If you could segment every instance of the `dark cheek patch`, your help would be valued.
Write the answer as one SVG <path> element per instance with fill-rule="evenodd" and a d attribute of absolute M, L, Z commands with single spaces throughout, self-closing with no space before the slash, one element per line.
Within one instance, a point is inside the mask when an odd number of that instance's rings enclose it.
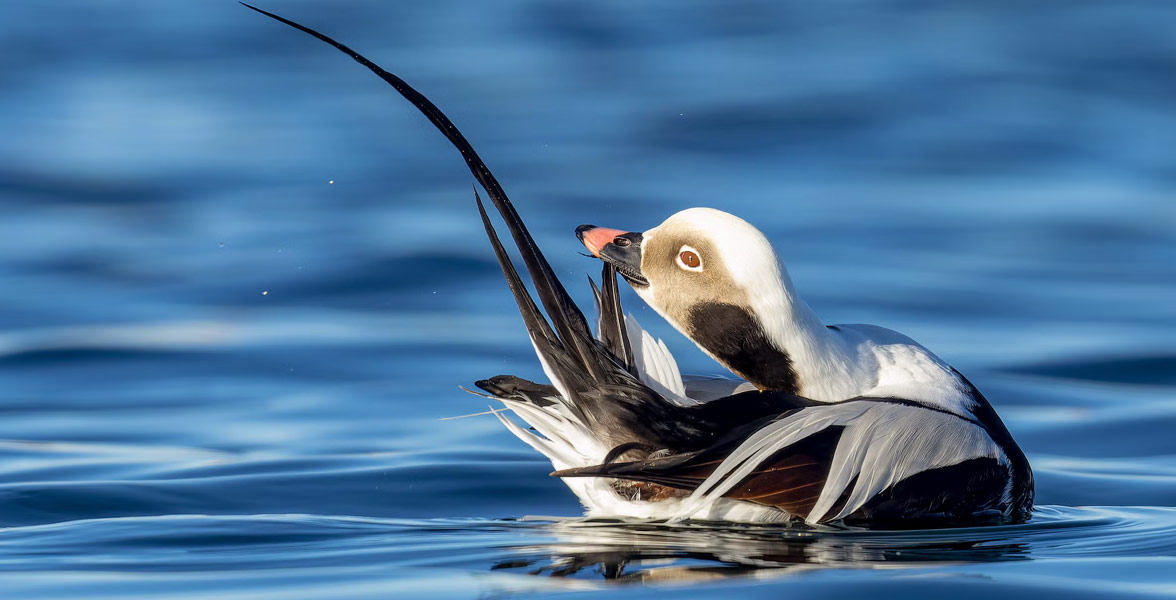
<path fill-rule="evenodd" d="M 775 347 L 767 338 L 761 326 L 748 311 L 735 305 L 719 303 L 705 303 L 691 308 L 689 315 L 689 326 L 691 338 L 717 358 L 726 366 L 760 389 L 778 391 L 790 394 L 798 394 L 800 385 L 789 355 Z"/>

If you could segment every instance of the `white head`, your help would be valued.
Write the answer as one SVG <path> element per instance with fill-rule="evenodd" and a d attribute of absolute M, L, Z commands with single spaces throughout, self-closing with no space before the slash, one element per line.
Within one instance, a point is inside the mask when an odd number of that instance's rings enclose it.
<path fill-rule="evenodd" d="M 797 393 L 799 386 L 785 342 L 791 329 L 811 326 L 816 317 L 793 293 L 791 282 L 764 235 L 750 224 L 736 216 L 711 208 L 691 208 L 674 214 L 659 225 L 640 234 L 584 225 L 576 230 L 580 238 L 593 254 L 616 266 L 643 299 L 676 328 L 719 362 L 762 389 L 772 389 Z"/>

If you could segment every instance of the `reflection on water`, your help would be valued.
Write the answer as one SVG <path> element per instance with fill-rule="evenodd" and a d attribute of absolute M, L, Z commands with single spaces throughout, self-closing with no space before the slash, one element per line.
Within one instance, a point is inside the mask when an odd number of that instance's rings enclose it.
<path fill-rule="evenodd" d="M 509 547 L 509 557 L 497 561 L 491 569 L 548 577 L 602 580 L 619 583 L 681 583 L 730 577 L 772 577 L 816 569 L 896 569 L 1030 560 L 1082 555 L 1084 548 L 1098 547 L 1102 554 L 1124 556 L 1155 551 L 1157 542 L 1168 552 L 1176 551 L 1176 510 L 1116 510 L 1040 507 L 1036 516 L 1026 524 L 901 531 L 875 531 L 853 528 L 798 525 L 791 527 L 699 523 L 677 524 L 634 523 L 581 519 L 552 521 L 535 527 L 528 535 L 551 535 L 552 542 Z"/>
<path fill-rule="evenodd" d="M 469 594 L 492 589 L 505 594 L 541 590 L 627 589 L 724 581 L 725 586 L 780 579 L 822 587 L 830 582 L 812 577 L 829 572 L 837 582 L 864 581 L 866 585 L 910 585 L 911 578 L 932 573 L 947 577 L 982 577 L 1012 585 L 1024 595 L 1038 584 L 1057 589 L 1060 576 L 1079 578 L 1078 590 L 1119 589 L 1128 576 L 1133 584 L 1165 585 L 1176 562 L 1176 508 L 1077 508 L 1045 506 L 1026 524 L 915 531 L 873 531 L 827 527 L 736 526 L 712 523 L 663 524 L 543 517 L 520 519 L 451 518 L 415 519 L 327 516 L 305 514 L 187 515 L 93 519 L 4 529 L 0 542 L 0 569 L 7 585 L 20 580 L 34 558 L 44 575 L 69 570 L 76 581 L 109 590 L 101 576 L 114 573 L 124 582 L 138 582 L 145 597 L 169 591 L 169 583 L 188 574 L 211 574 L 222 581 L 257 582 L 275 590 L 293 591 L 315 583 L 328 585 L 334 598 L 357 586 L 364 590 L 457 589 Z"/>
<path fill-rule="evenodd" d="M 542 546 L 514 549 L 533 557 L 504 560 L 493 568 L 517 570 L 531 574 L 558 577 L 588 577 L 628 583 L 679 581 L 753 575 L 760 576 L 778 575 L 792 570 L 818 568 L 896 568 L 913 563 L 961 563 L 1027 559 L 1029 547 L 998 526 L 953 530 L 898 532 L 853 531 L 799 526 L 795 529 L 711 524 L 670 525 L 607 523 L 588 521 L 564 521 L 548 525 L 549 532 L 560 541 Z"/>

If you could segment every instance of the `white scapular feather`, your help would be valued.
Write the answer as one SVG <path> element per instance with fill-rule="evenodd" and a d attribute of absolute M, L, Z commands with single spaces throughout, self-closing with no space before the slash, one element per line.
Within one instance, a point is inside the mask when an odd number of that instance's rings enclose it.
<path fill-rule="evenodd" d="M 676 519 L 695 518 L 779 451 L 818 432 L 837 426 L 845 427 L 833 457 L 829 474 L 816 505 L 805 518 L 810 524 L 840 519 L 863 507 L 873 497 L 891 485 L 920 472 L 952 465 L 976 457 L 992 457 L 1005 462 L 1003 452 L 979 425 L 950 414 L 904 404 L 860 400 L 831 405 L 808 407 L 766 426 L 751 436 L 724 460 L 708 478 L 686 499 Z M 848 501 L 837 514 L 827 514 L 855 479 Z"/>

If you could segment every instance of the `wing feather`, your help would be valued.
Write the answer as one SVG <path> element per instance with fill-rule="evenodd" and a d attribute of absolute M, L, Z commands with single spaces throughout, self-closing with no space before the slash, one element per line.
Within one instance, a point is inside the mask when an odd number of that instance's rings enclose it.
<path fill-rule="evenodd" d="M 687 396 L 685 385 L 676 361 L 663 341 L 653 336 L 641 326 L 633 315 L 629 314 L 624 317 L 624 323 L 639 378 L 647 385 L 663 396 L 670 399 L 683 406 L 698 404 Z"/>
<path fill-rule="evenodd" d="M 642 461 L 557 471 L 554 475 L 565 477 L 606 477 L 652 483 L 692 491 L 681 503 L 674 520 L 706 516 L 718 501 L 728 499 L 742 500 L 775 507 L 814 524 L 849 518 L 885 490 L 914 475 L 978 458 L 1005 459 L 998 445 L 976 423 L 945 412 L 883 399 L 856 399 L 841 404 L 804 406 L 751 431 L 734 432 L 730 439 L 694 453 Z"/>

